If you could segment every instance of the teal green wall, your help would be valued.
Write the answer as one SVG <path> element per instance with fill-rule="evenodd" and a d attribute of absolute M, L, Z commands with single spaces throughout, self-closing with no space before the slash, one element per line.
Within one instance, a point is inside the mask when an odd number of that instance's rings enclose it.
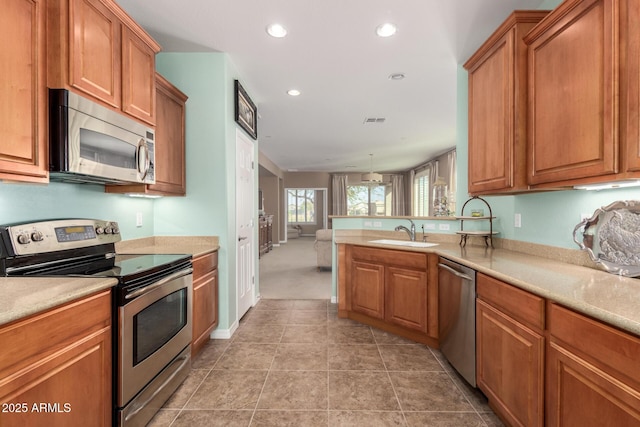
<path fill-rule="evenodd" d="M 47 185 L 25 184 L 0 182 L 0 224 L 16 222 L 68 217 L 73 218 L 88 218 L 118 221 L 124 239 L 132 239 L 152 236 L 154 232 L 154 200 L 135 198 L 117 194 L 106 194 L 102 185 L 88 185 L 61 183 L 51 183 Z M 136 212 L 142 213 L 143 219 L 143 227 L 136 227 Z"/>
<path fill-rule="evenodd" d="M 235 185 L 235 156 L 236 126 L 234 118 L 234 82 L 238 73 L 226 54 L 220 53 L 162 53 L 157 56 L 157 70 L 189 97 L 186 109 L 186 130 L 187 196 L 182 198 L 165 198 L 157 200 L 155 208 L 155 231 L 157 235 L 216 235 L 220 239 L 219 262 L 219 329 L 229 329 L 237 320 L 236 298 Z"/>

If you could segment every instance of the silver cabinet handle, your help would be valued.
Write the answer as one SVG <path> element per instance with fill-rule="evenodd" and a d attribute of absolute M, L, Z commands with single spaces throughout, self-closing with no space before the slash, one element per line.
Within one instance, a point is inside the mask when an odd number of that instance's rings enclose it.
<path fill-rule="evenodd" d="M 192 273 L 194 268 L 189 267 L 189 268 L 181 270 L 161 279 L 158 281 L 150 285 L 140 289 L 138 289 L 130 293 L 125 295 L 126 300 L 134 298 L 148 292 L 161 286 L 169 282 Z"/>
<path fill-rule="evenodd" d="M 244 237 L 240 237 L 239 236 L 238 241 L 246 240 L 248 238 L 245 236 Z"/>
<path fill-rule="evenodd" d="M 447 265 L 440 263 L 438 265 L 439 268 L 442 268 L 465 280 L 472 281 L 473 281 L 473 279 L 467 275 L 459 272 L 456 270 Z"/>

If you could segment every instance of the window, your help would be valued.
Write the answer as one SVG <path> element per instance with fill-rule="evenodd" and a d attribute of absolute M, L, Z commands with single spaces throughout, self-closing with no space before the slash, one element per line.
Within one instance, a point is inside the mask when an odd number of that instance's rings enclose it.
<path fill-rule="evenodd" d="M 287 190 L 288 200 L 288 218 L 287 222 L 293 224 L 316 224 L 315 207 L 316 191 L 308 189 L 293 189 L 291 190 Z"/>
<path fill-rule="evenodd" d="M 347 185 L 347 215 L 354 216 L 385 216 L 388 210 L 390 213 L 391 194 L 384 185 Z"/>
<path fill-rule="evenodd" d="M 415 216 L 429 216 L 429 209 L 430 201 L 429 192 L 430 194 L 429 172 L 430 168 L 428 168 L 423 171 L 419 172 L 414 178 L 413 186 L 414 190 L 413 201 L 414 199 L 413 214 Z"/>

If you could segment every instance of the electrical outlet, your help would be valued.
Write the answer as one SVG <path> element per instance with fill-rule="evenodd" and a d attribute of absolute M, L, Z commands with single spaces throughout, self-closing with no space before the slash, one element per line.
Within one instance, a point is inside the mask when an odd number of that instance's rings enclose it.
<path fill-rule="evenodd" d="M 382 222 L 380 221 L 374 221 L 373 223 L 373 227 L 377 228 L 381 228 L 382 226 Z"/>
<path fill-rule="evenodd" d="M 521 222 L 521 214 L 519 213 L 515 213 L 514 218 L 514 227 L 517 228 L 521 228 L 522 223 Z"/>
<path fill-rule="evenodd" d="M 424 225 L 425 230 L 435 230 L 436 228 L 435 224 L 431 223 L 427 224 Z"/>
<path fill-rule="evenodd" d="M 372 227 L 373 225 L 372 221 L 364 221 L 364 227 Z"/>
<path fill-rule="evenodd" d="M 447 231 L 450 230 L 450 224 L 439 224 L 439 230 L 443 231 Z"/>
<path fill-rule="evenodd" d="M 142 227 L 143 223 L 143 217 L 142 212 L 137 212 L 136 215 L 136 227 Z"/>

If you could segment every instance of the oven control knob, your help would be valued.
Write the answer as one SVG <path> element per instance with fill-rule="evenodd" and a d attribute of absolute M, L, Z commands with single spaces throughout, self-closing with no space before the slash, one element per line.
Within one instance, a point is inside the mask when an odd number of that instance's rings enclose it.
<path fill-rule="evenodd" d="M 114 225 L 112 228 L 113 235 L 114 234 L 119 234 L 119 229 L 118 227 Z"/>
<path fill-rule="evenodd" d="M 96 234 L 99 235 L 103 234 L 104 233 L 104 229 L 100 226 L 97 226 L 95 230 Z"/>
<path fill-rule="evenodd" d="M 107 234 L 112 234 L 113 230 L 112 227 L 108 226 L 106 228 L 105 226 L 104 233 Z"/>
<path fill-rule="evenodd" d="M 39 242 L 43 240 L 44 238 L 44 237 L 43 233 L 39 231 L 36 231 L 31 234 L 31 239 L 35 242 Z"/>
<path fill-rule="evenodd" d="M 23 244 L 27 244 L 31 242 L 30 237 L 28 234 L 24 233 L 17 236 L 17 239 L 18 243 Z"/>

